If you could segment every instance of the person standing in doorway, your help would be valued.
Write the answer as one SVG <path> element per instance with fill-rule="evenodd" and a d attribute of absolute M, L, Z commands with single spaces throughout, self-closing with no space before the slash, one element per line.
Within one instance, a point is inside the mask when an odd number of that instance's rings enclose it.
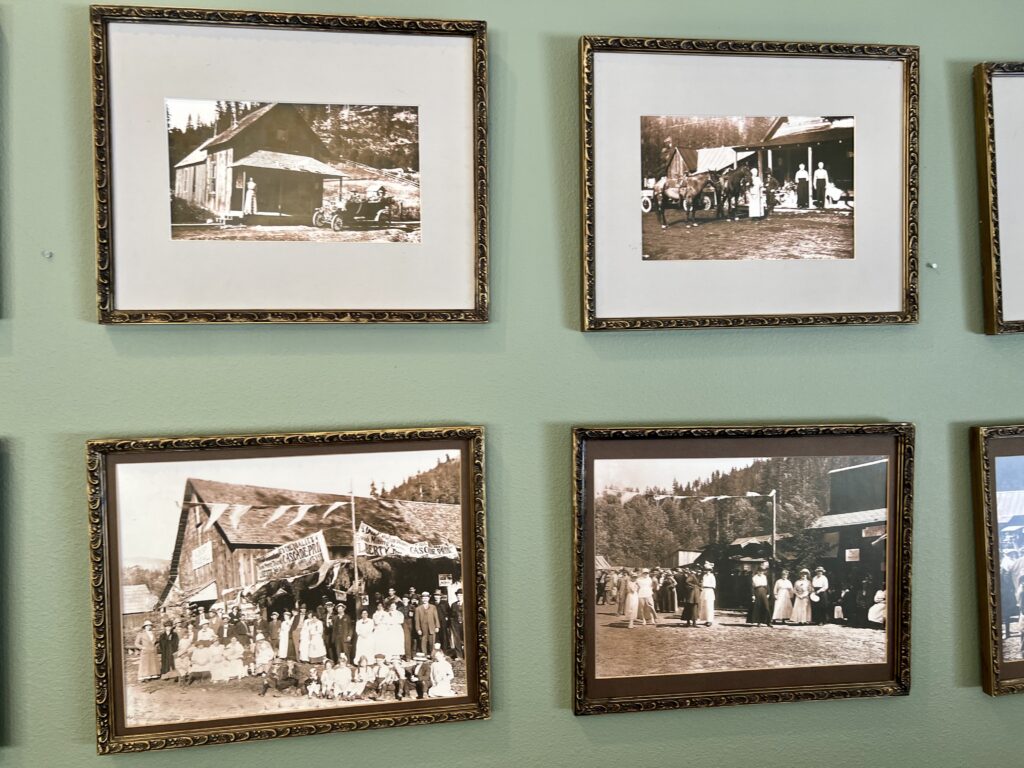
<path fill-rule="evenodd" d="M 257 187 L 256 183 L 251 176 L 246 183 L 246 189 L 244 198 L 243 213 L 247 215 L 255 214 L 257 211 L 257 204 L 256 193 Z"/>
<path fill-rule="evenodd" d="M 814 190 L 814 198 L 815 206 L 820 209 L 824 209 L 826 192 L 829 181 L 829 175 L 824 166 L 824 162 L 819 162 L 813 174 Z"/>

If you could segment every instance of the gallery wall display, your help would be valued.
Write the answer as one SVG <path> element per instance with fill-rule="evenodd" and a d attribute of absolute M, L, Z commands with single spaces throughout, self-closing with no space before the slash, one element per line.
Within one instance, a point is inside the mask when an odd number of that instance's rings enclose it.
<path fill-rule="evenodd" d="M 994 334 L 1024 331 L 1024 223 L 1016 212 L 1017 181 L 1024 173 L 1024 153 L 1021 128 L 1024 120 L 1024 62 L 978 63 L 974 71 L 979 206 L 984 287 L 985 327 L 987 333 Z M 1000 217 L 1000 207 L 1010 214 Z M 997 187 L 997 178 L 1004 180 L 1002 186 Z"/>
<path fill-rule="evenodd" d="M 1024 425 L 974 427 L 972 434 L 978 587 L 983 690 L 992 695 L 1024 692 L 1024 622 L 1021 615 L 1021 603 L 1024 598 Z"/>
<path fill-rule="evenodd" d="M 107 754 L 484 718 L 490 715 L 487 613 L 483 430 L 479 426 L 234 436 L 93 440 L 87 445 L 95 655 L 97 750 Z"/>
<path fill-rule="evenodd" d="M 574 429 L 575 521 L 574 636 L 574 710 L 577 715 L 721 706 L 735 704 L 906 695 L 910 687 L 910 593 L 914 427 L 905 423 L 810 426 L 581 428 Z"/>
<path fill-rule="evenodd" d="M 842 324 L 913 323 L 918 318 L 918 129 L 919 53 L 915 46 L 733 41 L 589 36 L 581 38 L 583 262 L 583 328 L 591 330 Z"/>
<path fill-rule="evenodd" d="M 485 22 L 114 6 L 91 7 L 99 321 L 106 323 L 249 322 L 480 322 L 488 320 L 487 51 Z"/>

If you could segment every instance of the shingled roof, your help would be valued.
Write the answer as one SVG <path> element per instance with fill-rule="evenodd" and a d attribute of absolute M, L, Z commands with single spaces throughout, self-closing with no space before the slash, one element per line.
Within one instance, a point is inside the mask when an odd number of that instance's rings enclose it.
<path fill-rule="evenodd" d="M 206 504 L 228 503 L 254 506 L 233 524 L 228 514 L 223 515 L 214 525 L 230 545 L 273 547 L 310 535 L 323 528 L 328 546 L 352 547 L 351 517 L 347 505 L 331 512 L 327 520 L 322 519 L 326 508 L 335 502 L 349 502 L 349 495 L 338 495 L 234 484 L 202 479 L 189 479 L 186 484 L 185 501 L 190 499 L 189 487 Z M 448 542 L 461 547 L 461 507 L 457 505 L 355 496 L 356 524 L 363 522 L 382 532 L 389 533 L 411 542 L 427 541 L 433 544 Z M 275 520 L 270 520 L 279 505 L 317 505 L 297 522 L 293 522 L 297 516 L 297 510 L 290 510 Z M 201 507 L 201 515 L 208 516 L 209 508 Z"/>

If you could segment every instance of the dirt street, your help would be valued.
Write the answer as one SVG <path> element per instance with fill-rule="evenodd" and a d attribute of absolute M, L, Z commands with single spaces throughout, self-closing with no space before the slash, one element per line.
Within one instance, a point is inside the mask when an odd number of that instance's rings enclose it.
<path fill-rule="evenodd" d="M 636 676 L 693 673 L 714 671 L 845 664 L 885 663 L 886 654 L 886 633 L 878 629 L 858 628 L 835 624 L 816 626 L 775 625 L 771 628 L 748 625 L 743 611 L 716 611 L 716 623 L 711 627 L 685 627 L 678 619 L 678 614 L 661 614 L 657 626 L 636 624 L 632 630 L 615 612 L 615 606 L 597 606 L 596 659 L 598 677 Z"/>
<path fill-rule="evenodd" d="M 767 219 L 716 220 L 714 211 L 698 211 L 696 226 L 688 226 L 682 211 L 670 210 L 666 212 L 667 227 L 662 229 L 655 213 L 642 214 L 642 251 L 646 260 L 729 260 L 850 259 L 854 257 L 854 215 L 852 210 L 796 211 L 776 211 Z"/>
<path fill-rule="evenodd" d="M 172 229 L 172 239 L 177 240 L 270 241 L 296 241 L 338 243 L 380 242 L 421 243 L 420 228 L 407 226 L 383 228 L 349 229 L 336 232 L 331 229 L 300 225 L 282 226 L 260 225 L 247 226 L 243 225 L 174 225 Z"/>

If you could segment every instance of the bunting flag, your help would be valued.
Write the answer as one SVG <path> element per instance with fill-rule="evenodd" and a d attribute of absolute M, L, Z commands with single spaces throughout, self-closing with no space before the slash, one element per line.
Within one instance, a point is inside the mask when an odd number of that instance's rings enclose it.
<path fill-rule="evenodd" d="M 298 505 L 298 512 L 295 518 L 287 524 L 290 526 L 294 525 L 300 522 L 314 505 L 310 504 L 303 505 Z"/>
<path fill-rule="evenodd" d="M 232 527 L 237 530 L 240 520 L 246 513 L 252 509 L 251 505 L 236 504 L 231 506 L 231 510 L 229 511 Z"/>
<path fill-rule="evenodd" d="M 342 502 L 338 501 L 331 504 L 324 512 L 321 519 L 324 520 L 334 511 L 340 507 L 349 505 L 352 502 Z"/>
<path fill-rule="evenodd" d="M 209 504 L 208 507 L 209 519 L 203 531 L 209 531 L 221 516 L 231 505 L 225 503 Z"/>
<path fill-rule="evenodd" d="M 277 507 L 273 514 L 263 523 L 264 527 L 275 521 L 281 517 L 290 509 L 295 505 L 283 505 Z"/>

